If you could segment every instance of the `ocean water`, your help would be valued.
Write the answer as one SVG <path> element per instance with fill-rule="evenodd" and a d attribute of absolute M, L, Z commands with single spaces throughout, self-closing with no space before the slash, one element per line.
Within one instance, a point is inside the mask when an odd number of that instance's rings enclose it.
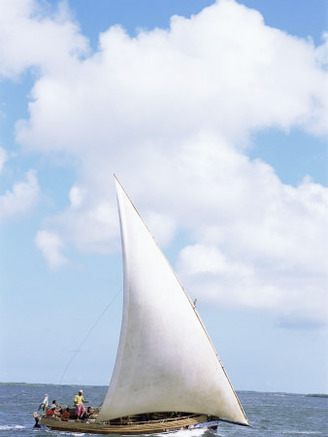
<path fill-rule="evenodd" d="M 249 437 L 284 436 L 328 436 L 328 396 L 321 396 L 280 393 L 239 392 L 238 394 L 251 424 L 250 428 L 225 423 L 221 423 L 216 431 L 192 430 L 182 430 L 169 434 L 174 437 L 212 437 L 245 436 Z M 85 397 L 90 401 L 90 405 L 99 406 L 104 398 L 106 387 L 94 386 L 72 386 L 21 384 L 0 384 L 0 437 L 20 437 L 84 436 L 89 434 L 53 431 L 46 429 L 37 429 L 33 428 L 34 423 L 33 414 L 43 399 L 45 394 L 49 393 L 49 401 L 56 399 L 59 403 L 72 405 L 74 396 L 79 388 L 83 388 Z"/>

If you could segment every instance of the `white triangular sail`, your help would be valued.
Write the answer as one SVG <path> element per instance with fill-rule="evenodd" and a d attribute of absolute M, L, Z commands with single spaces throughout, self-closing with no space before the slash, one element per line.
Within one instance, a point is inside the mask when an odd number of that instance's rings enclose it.
<path fill-rule="evenodd" d="M 124 276 L 124 290 L 123 317 L 117 357 L 111 381 L 98 418 L 99 421 L 141 413 L 177 411 L 212 415 L 238 422 L 244 424 L 248 423 L 244 412 L 194 307 L 167 261 L 150 234 L 142 219 L 117 180 L 116 185 L 119 209 L 123 252 Z"/>

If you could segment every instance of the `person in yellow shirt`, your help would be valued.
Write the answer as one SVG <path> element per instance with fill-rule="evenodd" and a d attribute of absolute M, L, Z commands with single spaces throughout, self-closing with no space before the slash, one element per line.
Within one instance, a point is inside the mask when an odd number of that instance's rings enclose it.
<path fill-rule="evenodd" d="M 77 419 L 81 419 L 84 415 L 86 411 L 85 406 L 84 408 L 83 402 L 88 403 L 88 401 L 84 399 L 83 394 L 83 390 L 79 390 L 78 394 L 74 396 L 75 414 L 77 418 Z"/>

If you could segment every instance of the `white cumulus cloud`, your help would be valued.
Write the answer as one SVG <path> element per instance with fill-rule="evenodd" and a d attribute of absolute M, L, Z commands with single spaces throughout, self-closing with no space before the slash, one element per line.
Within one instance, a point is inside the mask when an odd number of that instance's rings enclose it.
<path fill-rule="evenodd" d="M 117 174 L 163 245 L 170 242 L 182 231 L 194 242 L 182 248 L 178 262 L 179 273 L 193 289 L 198 285 L 205 298 L 215 302 L 270 309 L 287 317 L 325 321 L 327 270 L 326 258 L 328 205 L 327 188 L 306 178 L 297 188 L 283 184 L 271 166 L 259 160 L 251 160 L 244 154 L 256 130 L 272 127 L 288 130 L 296 127 L 313 135 L 326 135 L 328 127 L 327 68 L 327 41 L 317 48 L 310 40 L 300 39 L 266 26 L 261 14 L 231 0 L 221 0 L 190 18 L 173 16 L 169 30 L 140 31 L 133 39 L 119 26 L 111 27 L 99 36 L 99 51 L 88 56 L 86 41 L 68 15 L 52 17 L 35 11 L 39 3 L 32 1 L 16 2 L 1 2 L 0 11 L 7 13 L 6 23 L 0 31 L 1 74 L 10 77 L 36 65 L 40 71 L 32 90 L 28 118 L 17 123 L 15 138 L 28 152 L 69 154 L 78 164 L 78 176 L 69 193 L 70 206 L 48 220 L 49 228 L 38 233 L 37 244 L 53 268 L 64 265 L 66 260 L 61 254 L 65 243 L 83 250 L 105 253 L 110 251 L 117 236 L 117 217 L 111 173 Z M 28 43 L 27 52 L 23 53 L 24 36 Z"/>
<path fill-rule="evenodd" d="M 4 194 L 0 195 L 0 221 L 6 221 L 10 219 L 21 219 L 26 214 L 35 206 L 39 199 L 40 190 L 37 179 L 36 173 L 33 169 L 26 173 L 26 177 L 25 181 L 16 182 L 13 186 L 11 190 L 7 190 Z"/>
<path fill-rule="evenodd" d="M 0 148 L 0 173 L 1 175 L 5 162 L 6 162 L 8 157 L 7 158 L 7 153 L 5 149 L 1 147 Z"/>
<path fill-rule="evenodd" d="M 60 75 L 69 67 L 76 57 L 87 52 L 88 48 L 87 40 L 80 34 L 77 25 L 70 20 L 68 10 L 62 2 L 56 14 L 50 15 L 50 10 L 41 6 L 46 6 L 35 0 L 2 0 L 0 4 L 0 76 L 9 77 L 16 77 L 28 68 L 33 67 L 48 73 L 56 71 Z"/>
<path fill-rule="evenodd" d="M 56 270 L 63 266 L 67 264 L 67 260 L 61 253 L 64 245 L 59 236 L 52 232 L 44 230 L 38 232 L 35 240 L 36 246 L 40 249 L 44 256 L 51 270 Z"/>

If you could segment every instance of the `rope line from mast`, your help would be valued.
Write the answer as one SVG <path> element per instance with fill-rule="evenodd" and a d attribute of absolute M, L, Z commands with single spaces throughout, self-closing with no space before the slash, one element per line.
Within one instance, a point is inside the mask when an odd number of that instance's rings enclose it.
<path fill-rule="evenodd" d="M 89 330 L 81 342 L 78 347 L 73 353 L 64 370 L 59 381 L 60 386 L 65 375 L 76 356 L 80 351 L 82 347 L 86 341 L 98 324 L 101 319 L 104 315 L 108 309 L 113 303 L 122 291 L 122 286 L 119 290 L 107 305 L 101 313 L 95 322 Z"/>

